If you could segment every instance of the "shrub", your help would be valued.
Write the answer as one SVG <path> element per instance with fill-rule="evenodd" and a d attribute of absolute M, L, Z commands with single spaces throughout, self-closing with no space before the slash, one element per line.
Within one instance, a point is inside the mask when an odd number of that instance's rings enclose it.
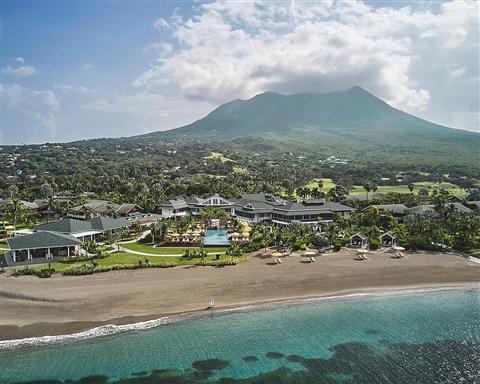
<path fill-rule="evenodd" d="M 380 240 L 377 238 L 371 238 L 369 244 L 369 249 L 373 250 L 377 250 L 380 246 Z"/>
<path fill-rule="evenodd" d="M 134 264 L 119 264 L 104 266 L 98 265 L 96 266 L 84 264 L 78 266 L 74 266 L 64 271 L 63 274 L 67 276 L 77 276 L 106 272 L 114 270 L 132 270 L 148 268 L 170 268 L 178 265 L 175 263 L 153 263 L 142 262 L 140 259 L 139 262 Z"/>
<path fill-rule="evenodd" d="M 200 261 L 193 264 L 195 266 L 207 266 L 220 267 L 237 265 L 238 264 L 238 260 L 234 259 L 235 260 L 220 260 L 204 261 Z"/>
<path fill-rule="evenodd" d="M 27 275 L 31 275 L 36 276 L 40 278 L 50 278 L 55 271 L 56 270 L 49 265 L 48 268 L 44 268 L 39 270 L 34 269 L 27 266 L 22 269 L 18 270 L 15 270 L 14 275 L 15 276 Z"/>
<path fill-rule="evenodd" d="M 341 250 L 342 246 L 342 241 L 341 239 L 337 239 L 336 241 L 335 239 L 334 246 L 334 251 L 337 252 Z"/>

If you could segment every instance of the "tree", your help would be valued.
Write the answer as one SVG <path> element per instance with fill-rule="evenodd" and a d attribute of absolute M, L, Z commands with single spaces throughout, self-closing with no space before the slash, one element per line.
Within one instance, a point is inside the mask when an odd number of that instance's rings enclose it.
<path fill-rule="evenodd" d="M 227 255 L 231 256 L 231 260 L 233 261 L 235 257 L 239 257 L 242 255 L 242 251 L 240 247 L 237 243 L 232 243 L 226 253 Z"/>
<path fill-rule="evenodd" d="M 12 198 L 8 204 L 5 211 L 5 216 L 8 221 L 12 222 L 13 227 L 15 232 L 17 223 L 24 221 L 28 215 L 28 210 L 22 202 L 17 198 Z"/>
<path fill-rule="evenodd" d="M 55 200 L 52 195 L 51 195 L 47 197 L 46 201 L 47 219 L 47 224 L 48 222 L 50 217 L 52 213 L 55 213 L 58 208 L 58 206 Z"/>
<path fill-rule="evenodd" d="M 411 194 L 413 193 L 414 187 L 415 187 L 413 183 L 409 183 L 408 186 L 408 188 Z"/>
<path fill-rule="evenodd" d="M 44 183 L 40 188 L 40 192 L 41 196 L 47 199 L 53 196 L 54 195 L 54 191 L 52 186 L 48 183 Z"/>
<path fill-rule="evenodd" d="M 369 198 L 369 193 L 372 189 L 372 183 L 371 183 L 367 181 L 363 185 L 363 187 L 366 192 L 366 199 L 368 202 Z"/>

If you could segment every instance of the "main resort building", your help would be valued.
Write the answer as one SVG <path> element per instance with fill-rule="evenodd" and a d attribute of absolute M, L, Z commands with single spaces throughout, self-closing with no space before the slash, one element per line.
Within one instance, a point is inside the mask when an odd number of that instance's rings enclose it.
<path fill-rule="evenodd" d="M 205 199 L 194 197 L 163 201 L 157 205 L 157 213 L 162 217 L 167 217 L 182 216 L 190 214 L 199 214 L 205 207 L 213 207 L 223 209 L 227 211 L 227 213 L 241 221 L 251 223 L 257 223 L 265 221 L 280 225 L 287 225 L 295 221 L 317 227 L 320 222 L 332 222 L 336 216 L 350 216 L 355 209 L 338 203 L 325 201 L 324 199 L 309 199 L 298 201 L 289 201 L 276 196 L 272 194 L 260 193 L 258 194 L 243 194 L 233 199 L 225 199 L 217 194 Z"/>

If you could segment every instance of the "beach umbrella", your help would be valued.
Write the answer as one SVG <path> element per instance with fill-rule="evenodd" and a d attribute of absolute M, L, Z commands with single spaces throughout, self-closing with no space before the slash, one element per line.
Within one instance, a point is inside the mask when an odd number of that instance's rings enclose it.
<path fill-rule="evenodd" d="M 274 252 L 270 255 L 275 258 L 282 257 L 283 255 L 283 254 L 277 251 Z"/>
<path fill-rule="evenodd" d="M 174 237 L 178 237 L 181 235 L 177 233 L 173 233 L 171 234 L 170 235 L 170 236 Z"/>
<path fill-rule="evenodd" d="M 405 248 L 400 246 L 396 246 L 392 248 L 396 251 L 405 251 Z"/>
<path fill-rule="evenodd" d="M 230 236 L 234 237 L 238 237 L 240 234 L 238 232 L 234 232 L 230 234 L 232 235 Z"/>
<path fill-rule="evenodd" d="M 243 232 L 242 235 L 243 237 L 248 238 L 249 237 L 249 233 L 247 232 Z"/>
<path fill-rule="evenodd" d="M 356 252 L 362 254 L 368 253 L 369 252 L 368 250 L 364 248 L 359 248 L 361 249 L 357 249 Z"/>
<path fill-rule="evenodd" d="M 312 250 L 308 249 L 304 251 L 303 254 L 305 256 L 314 256 L 318 253 Z"/>

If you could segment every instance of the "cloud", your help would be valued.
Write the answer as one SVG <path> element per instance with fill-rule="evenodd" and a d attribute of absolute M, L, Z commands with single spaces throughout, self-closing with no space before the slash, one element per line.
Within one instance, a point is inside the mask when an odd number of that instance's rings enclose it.
<path fill-rule="evenodd" d="M 399 8 L 375 7 L 357 1 L 343 2 L 225 2 L 221 1 L 200 5 L 191 19 L 183 20 L 176 11 L 172 16 L 174 23 L 156 20 L 163 29 L 168 24 L 177 49 L 166 56 L 160 51 L 157 60 L 133 81 L 133 85 L 151 92 L 162 92 L 166 85 L 177 90 L 179 95 L 188 100 L 199 100 L 217 104 L 237 98 L 247 98 L 267 90 L 289 93 L 310 92 L 328 92 L 360 85 L 399 108 L 412 112 L 427 111 L 432 102 L 438 103 L 431 92 L 440 86 L 420 75 L 426 73 L 428 79 L 443 79 L 446 68 L 459 68 L 451 74 L 457 77 L 469 72 L 475 73 L 474 62 L 471 57 L 478 53 L 478 3 L 466 1 L 454 1 L 435 6 L 427 2 Z M 441 55 L 442 65 L 430 62 L 433 58 Z M 455 61 L 464 56 L 469 63 L 460 65 Z"/>
<path fill-rule="evenodd" d="M 91 64 L 83 64 L 78 68 L 83 71 L 87 71 L 94 68 L 95 67 Z"/>
<path fill-rule="evenodd" d="M 205 115 L 215 106 L 209 103 L 186 101 L 178 98 L 149 93 L 138 93 L 129 95 L 119 95 L 108 99 L 102 98 L 94 101 L 83 106 L 83 109 L 111 115 L 120 115 L 135 122 L 135 125 L 141 127 L 144 132 L 173 128 L 190 123 L 199 116 Z"/>
<path fill-rule="evenodd" d="M 16 57 L 12 60 L 19 65 L 15 66 L 8 65 L 0 70 L 2 73 L 8 76 L 17 77 L 29 77 L 37 73 L 36 67 L 30 65 L 26 65 L 25 60 L 20 57 Z"/>
<path fill-rule="evenodd" d="M 84 86 L 63 85 L 57 85 L 56 88 L 66 93 L 73 94 L 82 95 L 86 95 L 95 93 L 95 90 L 90 89 Z"/>
<path fill-rule="evenodd" d="M 165 29 L 169 29 L 170 27 L 169 23 L 163 18 L 160 18 L 156 20 L 154 24 L 154 28 L 159 29 L 157 30 Z"/>
<path fill-rule="evenodd" d="M 56 115 L 60 106 L 60 101 L 52 90 L 35 90 L 23 87 L 16 83 L 0 84 L 0 92 L 6 109 L 5 114 L 7 120 L 21 118 L 29 130 L 27 140 L 27 133 L 23 141 L 42 141 L 55 138 L 56 126 Z M 6 123 L 7 134 L 12 127 Z"/>

